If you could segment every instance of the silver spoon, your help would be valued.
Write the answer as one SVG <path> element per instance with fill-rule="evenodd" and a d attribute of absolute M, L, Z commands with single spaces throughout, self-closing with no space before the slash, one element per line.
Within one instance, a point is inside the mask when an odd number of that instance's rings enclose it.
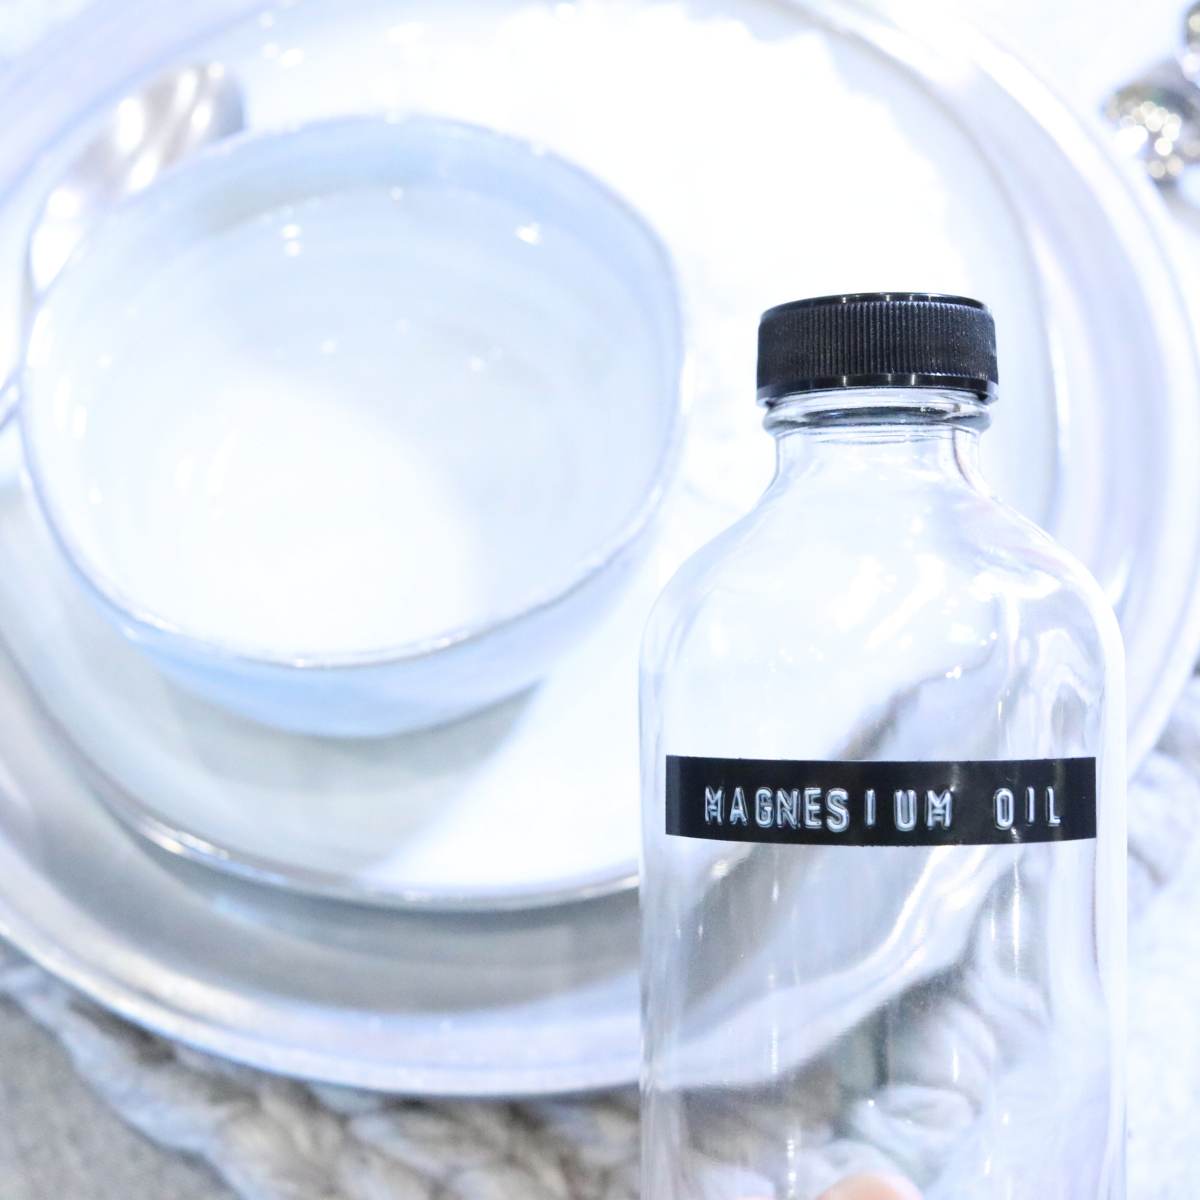
<path fill-rule="evenodd" d="M 148 186 L 167 168 L 208 145 L 242 130 L 245 121 L 240 91 L 219 63 L 173 68 L 115 105 L 98 136 L 73 161 L 42 203 L 32 226 L 26 253 L 19 318 L 23 341 L 36 306 L 95 220 L 116 202 Z M 0 427 L 9 419 L 17 398 L 16 378 L 11 374 L 0 390 Z"/>

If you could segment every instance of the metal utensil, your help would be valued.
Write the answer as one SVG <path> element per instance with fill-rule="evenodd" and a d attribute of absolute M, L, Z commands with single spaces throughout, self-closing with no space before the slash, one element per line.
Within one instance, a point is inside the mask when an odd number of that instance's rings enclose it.
<path fill-rule="evenodd" d="M 1193 82 L 1200 80 L 1200 1 L 1189 6 L 1185 14 L 1183 28 L 1183 45 L 1178 57 L 1179 65 L 1184 75 Z"/>
<path fill-rule="evenodd" d="M 214 142 L 230 136 L 245 126 L 241 91 L 219 62 L 172 68 L 114 106 L 101 131 L 74 160 L 43 202 L 33 223 L 27 248 L 20 306 L 20 325 L 25 332 L 37 304 L 95 220 L 114 203 L 148 186 L 168 167 Z M 0 427 L 10 415 L 17 397 L 16 381 L 11 374 L 0 391 Z"/>
<path fill-rule="evenodd" d="M 1106 114 L 1116 127 L 1118 143 L 1131 155 L 1140 158 L 1152 180 L 1165 185 L 1177 182 L 1188 166 L 1200 160 L 1200 90 L 1188 79 L 1179 63 L 1172 60 L 1161 64 L 1141 78 L 1113 93 L 1105 107 Z"/>
<path fill-rule="evenodd" d="M 1163 185 L 1173 185 L 1180 180 L 1189 166 L 1200 160 L 1200 0 L 1196 1 L 1185 12 L 1179 46 L 1173 58 L 1161 62 L 1137 79 L 1112 93 L 1105 106 L 1105 114 L 1116 127 L 1118 144 L 1132 156 L 1140 158 L 1153 181 Z"/>

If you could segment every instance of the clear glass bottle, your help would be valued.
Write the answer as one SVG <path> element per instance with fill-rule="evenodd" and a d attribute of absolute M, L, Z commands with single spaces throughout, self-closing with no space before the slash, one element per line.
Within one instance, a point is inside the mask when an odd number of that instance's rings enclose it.
<path fill-rule="evenodd" d="M 647 1200 L 812 1200 L 865 1173 L 906 1181 L 877 1193 L 940 1200 L 1113 1200 L 1124 1195 L 1124 734 L 1122 645 L 1111 609 L 1089 574 L 1038 528 L 990 496 L 977 469 L 978 444 L 996 388 L 991 314 L 974 300 L 918 294 L 873 294 L 804 301 L 765 313 L 760 331 L 759 392 L 777 448 L 777 474 L 756 508 L 682 567 L 651 615 L 643 650 L 643 1197 Z"/>

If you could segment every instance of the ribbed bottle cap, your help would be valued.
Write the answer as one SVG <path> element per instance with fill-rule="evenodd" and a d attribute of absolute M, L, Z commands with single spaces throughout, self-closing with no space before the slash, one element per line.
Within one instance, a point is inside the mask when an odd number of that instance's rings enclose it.
<path fill-rule="evenodd" d="M 759 329 L 758 398 L 765 403 L 796 393 L 855 387 L 930 387 L 972 391 L 989 401 L 995 398 L 998 379 L 993 318 L 986 306 L 970 298 L 929 293 L 885 292 L 835 295 L 795 301 L 769 309 L 761 318 Z"/>

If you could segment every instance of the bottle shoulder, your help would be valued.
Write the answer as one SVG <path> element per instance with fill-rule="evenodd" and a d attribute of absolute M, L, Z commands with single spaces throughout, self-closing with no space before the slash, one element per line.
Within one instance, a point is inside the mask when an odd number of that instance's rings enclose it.
<path fill-rule="evenodd" d="M 1049 636 L 1078 643 L 1085 657 L 1112 666 L 1121 661 L 1120 634 L 1108 598 L 1085 567 L 1038 526 L 1013 509 L 979 491 L 965 487 L 941 494 L 873 504 L 855 496 L 804 505 L 791 496 L 780 503 L 771 496 L 689 559 L 668 584 L 651 614 L 644 642 L 645 659 L 664 658 L 697 640 L 709 654 L 712 642 L 762 655 L 765 646 L 786 657 L 815 642 L 879 650 L 921 637 L 926 642 L 1019 641 Z"/>

